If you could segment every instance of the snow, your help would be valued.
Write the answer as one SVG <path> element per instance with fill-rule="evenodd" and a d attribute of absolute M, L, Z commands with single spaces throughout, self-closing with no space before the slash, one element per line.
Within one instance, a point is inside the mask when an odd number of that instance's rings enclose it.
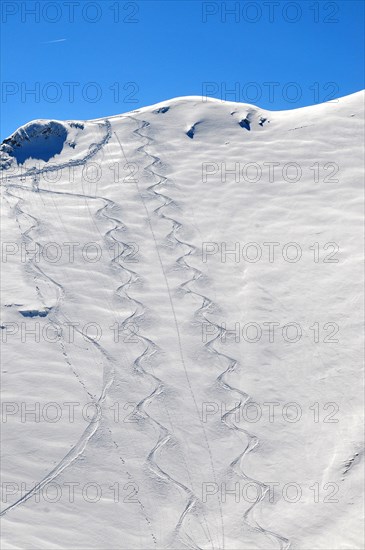
<path fill-rule="evenodd" d="M 144 549 L 179 548 L 241 550 L 287 548 L 298 549 L 359 549 L 363 547 L 362 515 L 363 458 L 362 429 L 363 401 L 361 337 L 362 309 L 361 189 L 363 174 L 363 91 L 332 102 L 294 110 L 271 112 L 250 105 L 193 97 L 176 98 L 124 114 L 91 121 L 34 121 L 16 131 L 0 149 L 2 168 L 2 330 L 3 444 L 2 525 L 3 548 Z"/>

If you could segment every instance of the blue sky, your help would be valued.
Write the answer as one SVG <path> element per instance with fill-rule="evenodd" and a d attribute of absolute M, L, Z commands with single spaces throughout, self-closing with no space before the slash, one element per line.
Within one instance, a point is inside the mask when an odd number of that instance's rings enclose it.
<path fill-rule="evenodd" d="M 116 114 L 178 96 L 203 94 L 218 98 L 252 103 L 271 110 L 289 109 L 321 102 L 364 89 L 364 4 L 363 0 L 328 1 L 210 1 L 99 1 L 12 1 L 2 0 L 2 89 L 1 106 L 2 116 L 1 139 L 5 138 L 18 127 L 35 118 L 87 119 Z"/>

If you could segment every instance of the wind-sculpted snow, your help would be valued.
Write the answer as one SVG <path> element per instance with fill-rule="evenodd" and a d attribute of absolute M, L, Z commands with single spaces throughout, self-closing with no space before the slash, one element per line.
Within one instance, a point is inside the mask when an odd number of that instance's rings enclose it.
<path fill-rule="evenodd" d="M 2 259 L 3 447 L 2 527 L 5 548 L 86 548 L 239 550 L 361 548 L 361 475 L 364 455 L 360 431 L 363 402 L 359 379 L 361 348 L 359 344 L 361 279 L 359 242 L 363 112 L 362 93 L 331 103 L 285 112 L 269 112 L 253 106 L 192 97 L 175 99 L 125 114 L 87 122 L 56 122 L 68 132 L 63 147 L 22 158 L 7 158 L 9 143 L 3 145 L 2 180 L 3 255 Z M 23 127 L 10 138 L 26 136 L 28 151 L 39 150 L 39 136 L 47 128 L 56 132 L 55 121 L 38 121 L 34 138 Z"/>

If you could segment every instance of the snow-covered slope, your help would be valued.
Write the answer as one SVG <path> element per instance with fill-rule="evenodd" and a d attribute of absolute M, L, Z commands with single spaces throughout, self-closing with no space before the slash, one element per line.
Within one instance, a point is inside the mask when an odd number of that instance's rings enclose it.
<path fill-rule="evenodd" d="M 178 548 L 242 550 L 285 548 L 301 549 L 362 549 L 362 474 L 363 470 L 361 338 L 362 306 L 361 228 L 363 161 L 363 92 L 326 104 L 284 112 L 269 112 L 253 106 L 194 97 L 178 98 L 118 116 L 92 121 L 33 121 L 17 131 L 1 146 L 2 184 L 2 320 L 3 452 L 2 519 L 3 547 L 9 549 L 147 549 Z"/>

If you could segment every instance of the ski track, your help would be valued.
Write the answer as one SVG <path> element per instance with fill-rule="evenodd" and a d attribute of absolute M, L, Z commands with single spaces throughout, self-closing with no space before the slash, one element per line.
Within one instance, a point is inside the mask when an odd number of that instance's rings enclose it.
<path fill-rule="evenodd" d="M 81 455 L 85 449 L 89 441 L 96 432 L 100 424 L 101 414 L 96 421 L 92 419 L 77 442 L 58 464 L 43 479 L 16 501 L 4 509 L 0 514 L 2 516 L 9 512 L 20 504 L 25 502 L 61 473 Z M 104 384 L 96 404 L 101 407 L 105 399 L 108 389 L 112 385 L 114 378 L 114 360 L 102 346 L 95 340 L 82 332 L 75 327 L 75 330 L 84 336 L 102 355 L 107 361 L 107 367 L 104 367 Z M 62 285 L 44 272 L 39 266 L 35 265 L 33 259 L 28 257 L 28 263 L 33 271 L 37 273 L 43 280 L 48 281 L 56 287 L 58 294 L 56 306 L 50 311 L 49 318 L 57 329 L 61 328 L 62 321 L 58 317 L 60 307 L 65 295 L 65 291 Z M 24 232 L 22 232 L 22 239 L 29 242 L 30 241 L 40 249 L 41 245 L 29 236 L 29 233 L 41 223 L 38 219 L 31 216 L 23 210 L 20 205 L 24 200 L 10 192 L 8 186 L 6 193 L 14 198 L 18 199 L 15 209 L 17 220 L 21 214 L 34 220 L 34 224 Z M 41 192 L 42 189 L 24 188 L 32 192 Z"/>
<path fill-rule="evenodd" d="M 141 364 L 145 358 L 147 359 L 159 351 L 155 343 L 145 337 L 142 337 L 146 344 L 145 351 L 135 360 L 135 367 L 139 372 L 152 378 L 156 384 L 154 390 L 137 404 L 136 411 L 158 428 L 160 432 L 159 438 L 156 444 L 150 452 L 147 458 L 149 467 L 156 477 L 172 484 L 185 493 L 188 499 L 185 507 L 173 531 L 173 535 L 178 538 L 190 548 L 197 550 L 201 550 L 199 546 L 191 539 L 187 533 L 181 534 L 186 518 L 190 512 L 194 513 L 199 507 L 200 502 L 198 498 L 188 487 L 172 477 L 165 471 L 161 469 L 157 462 L 157 453 L 170 442 L 176 441 L 172 433 L 163 425 L 147 413 L 145 405 L 149 403 L 156 397 L 164 392 L 164 386 L 162 381 L 154 375 L 146 371 Z M 137 192 L 146 213 L 149 226 L 155 245 L 161 269 L 164 277 L 169 298 L 178 333 L 178 328 L 167 279 L 159 252 L 149 213 L 137 182 L 135 182 Z M 127 161 L 123 147 L 116 133 L 115 135 L 125 159 Z M 146 155 L 150 156 L 144 149 L 144 145 L 136 149 Z M 145 137 L 138 133 L 139 128 L 133 132 L 141 138 Z M 214 548 L 210 534 L 208 535 L 213 550 Z M 209 534 L 209 528 L 205 517 L 204 520 Z M 183 361 L 181 342 L 180 349 L 182 361 Z M 143 168 L 148 171 L 149 166 Z M 128 320 L 135 316 L 133 314 Z M 129 117 L 135 121 L 135 118 Z"/>
<path fill-rule="evenodd" d="M 204 276 L 203 272 L 189 265 L 185 259 L 196 252 L 196 247 L 180 239 L 177 234 L 183 229 L 183 225 L 175 219 L 165 215 L 161 211 L 166 207 L 176 203 L 169 197 L 155 190 L 169 179 L 155 171 L 151 168 L 160 162 L 161 158 L 146 151 L 145 147 L 154 140 L 148 136 L 142 134 L 139 132 L 150 125 L 147 121 L 142 121 L 142 126 L 135 130 L 136 134 L 148 141 L 139 149 L 153 161 L 144 169 L 158 178 L 158 182 L 146 189 L 151 192 L 158 198 L 164 200 L 163 204 L 154 210 L 154 213 L 172 223 L 172 231 L 168 234 L 167 239 L 174 239 L 177 244 L 188 248 L 188 251 L 177 259 L 176 263 L 181 267 L 192 272 L 192 278 L 181 284 L 179 288 L 185 292 L 199 297 L 202 301 L 202 305 L 195 313 L 195 317 L 201 322 L 205 321 L 217 330 L 217 335 L 205 344 L 206 349 L 228 363 L 227 369 L 218 376 L 217 381 L 221 387 L 230 392 L 239 394 L 240 400 L 237 405 L 222 415 L 221 420 L 228 428 L 244 434 L 248 440 L 247 444 L 242 453 L 230 463 L 230 467 L 244 479 L 256 484 L 261 493 L 245 513 L 243 517 L 244 522 L 252 529 L 274 539 L 280 546 L 280 550 L 288 550 L 291 542 L 283 536 L 266 529 L 259 525 L 254 519 L 249 517 L 253 515 L 254 508 L 263 500 L 269 489 L 265 484 L 246 475 L 242 466 L 245 455 L 252 451 L 259 443 L 257 436 L 246 430 L 235 425 L 229 418 L 234 413 L 250 401 L 250 396 L 241 390 L 228 384 L 225 380 L 225 376 L 236 369 L 238 365 L 237 360 L 222 353 L 214 348 L 214 342 L 224 334 L 226 330 L 206 317 L 210 310 L 218 307 L 210 298 L 191 289 L 189 285 Z M 224 549 L 224 532 L 222 510 L 221 512 L 223 544 Z M 186 515 L 189 511 L 190 504 L 188 503 L 183 515 Z M 207 445 L 209 449 L 209 444 L 205 435 Z M 129 117 L 137 122 L 134 117 Z M 212 456 L 209 450 L 210 456 L 212 461 Z M 213 462 L 212 467 L 214 473 Z"/>
<path fill-rule="evenodd" d="M 28 187 L 20 185 L 5 185 L 7 194 L 18 200 L 14 208 L 18 219 L 20 215 L 33 219 L 33 224 L 23 233 L 17 221 L 24 241 L 33 242 L 39 251 L 42 245 L 28 235 L 41 224 L 40 220 L 25 212 L 20 205 L 24 200 L 10 192 L 9 187 L 19 188 L 27 191 L 41 193 L 43 192 L 102 201 L 104 205 L 96 211 L 95 217 L 102 217 L 115 223 L 114 227 L 106 232 L 105 239 L 111 238 L 116 243 L 123 245 L 123 251 L 110 261 L 129 274 L 129 279 L 114 291 L 119 295 L 123 294 L 139 307 L 143 306 L 131 298 L 123 288 L 138 280 L 137 275 L 120 264 L 118 260 L 129 250 L 130 246 L 114 237 L 113 232 L 124 226 L 120 220 L 108 214 L 108 209 L 112 210 L 117 204 L 103 197 L 72 193 L 56 192 L 41 189 L 37 186 Z M 27 501 L 60 474 L 69 466 L 82 455 L 88 443 L 100 426 L 102 415 L 97 413 L 98 419 L 90 422 L 78 441 L 59 463 L 56 467 L 49 472 L 42 480 L 20 498 L 1 512 L 1 517 L 19 505 Z M 63 355 L 67 363 L 71 368 L 74 374 L 92 400 L 100 409 L 114 380 L 115 366 L 115 359 L 95 340 L 74 327 L 76 331 L 88 340 L 107 360 L 107 364 L 112 365 L 109 369 L 104 369 L 104 376 L 105 382 L 99 397 L 96 401 L 73 367 L 66 354 L 64 343 L 60 337 L 60 343 Z M 57 317 L 65 292 L 63 286 L 49 276 L 28 257 L 28 262 L 33 270 L 37 272 L 43 279 L 52 283 L 58 291 L 57 303 L 48 316 L 60 335 L 61 320 Z M 104 121 L 108 131 L 96 150 L 82 159 L 78 164 L 84 164 L 93 156 L 109 141 L 111 134 L 111 126 L 108 120 Z M 151 523 L 139 498 L 137 498 L 144 517 L 150 529 L 154 547 L 158 543 L 152 529 Z M 65 163 L 56 167 L 51 167 L 52 170 L 68 167 L 69 163 Z M 137 310 L 123 322 L 122 326 L 137 314 Z M 37 175 L 49 170 L 49 167 L 37 171 Z M 111 430 L 109 430 L 115 446 L 119 447 L 113 438 Z M 29 175 L 35 176 L 34 171 L 21 176 Z M 128 478 L 133 480 L 132 475 L 127 471 Z M 120 456 L 121 462 L 125 464 L 124 459 Z"/>
<path fill-rule="evenodd" d="M 178 287 L 186 294 L 192 294 L 202 299 L 202 306 L 193 314 L 198 321 L 208 323 L 217 330 L 217 335 L 204 345 L 207 350 L 228 363 L 227 369 L 218 376 L 217 381 L 222 388 L 240 396 L 239 404 L 221 416 L 221 421 L 230 429 L 244 434 L 248 441 L 242 453 L 230 463 L 230 467 L 244 479 L 256 484 L 262 493 L 244 514 L 243 520 L 250 528 L 271 538 L 279 543 L 282 550 L 288 550 L 290 546 L 289 540 L 278 534 L 263 528 L 254 520 L 250 519 L 255 507 L 264 499 L 269 487 L 263 483 L 246 475 L 242 465 L 245 455 L 252 451 L 259 443 L 258 438 L 248 431 L 235 425 L 229 417 L 243 406 L 250 400 L 250 396 L 243 391 L 228 384 L 224 377 L 238 367 L 237 361 L 215 349 L 214 343 L 226 332 L 224 328 L 210 320 L 206 315 L 217 306 L 210 298 L 190 288 L 190 284 L 204 276 L 203 272 L 190 266 L 186 261 L 187 257 L 196 253 L 196 247 L 180 239 L 179 232 L 183 230 L 183 225 L 173 218 L 165 215 L 162 210 L 171 205 L 177 206 L 173 199 L 155 190 L 169 179 L 155 171 L 153 167 L 161 161 L 160 157 L 151 154 L 145 148 L 154 140 L 140 132 L 150 125 L 148 121 L 140 121 L 131 115 L 127 116 L 139 125 L 133 133 L 146 142 L 136 150 L 152 161 L 143 169 L 159 181 L 146 189 L 164 203 L 154 210 L 153 214 L 172 223 L 172 229 L 166 238 L 189 250 L 175 261 L 178 266 L 192 273 L 192 277 Z M 187 503 L 174 529 L 174 535 L 190 548 L 197 550 L 202 550 L 184 529 L 184 524 L 189 514 L 194 514 L 201 508 L 199 499 L 188 487 L 172 477 L 157 464 L 157 457 L 160 450 L 174 440 L 173 434 L 162 424 L 147 413 L 146 406 L 165 391 L 163 381 L 143 368 L 143 363 L 159 352 L 157 345 L 150 339 L 138 333 L 138 337 L 145 345 L 145 349 L 134 361 L 134 370 L 153 380 L 156 385 L 152 392 L 142 399 L 136 406 L 136 414 L 147 420 L 159 430 L 160 434 L 157 442 L 148 455 L 147 460 L 150 469 L 159 479 L 172 484 L 183 492 L 187 498 Z M 103 201 L 103 206 L 96 211 L 95 218 L 102 216 L 116 225 L 106 232 L 104 237 L 123 247 L 123 251 L 110 262 L 128 273 L 128 280 L 116 289 L 116 294 L 125 297 L 134 304 L 135 310 L 121 324 L 121 331 L 130 322 L 137 322 L 145 313 L 144 305 L 130 296 L 126 290 L 140 280 L 137 273 L 121 265 L 118 261 L 129 251 L 130 246 L 115 238 L 113 233 L 124 226 L 120 220 L 108 214 L 116 208 L 120 208 L 118 204 L 104 197 L 42 189 L 35 185 L 31 187 L 5 183 L 6 193 L 18 201 L 14 207 L 17 219 L 22 215 L 33 220 L 33 224 L 26 231 L 22 232 L 22 239 L 41 247 L 29 234 L 40 224 L 40 220 L 26 213 L 21 206 L 25 200 L 10 192 L 10 188 L 20 189 L 32 192 L 54 194 Z M 1 512 L 0 517 L 29 499 L 60 474 L 83 454 L 88 443 L 99 428 L 102 415 L 97 420 L 90 422 L 78 441 L 56 466 L 38 483 L 20 498 Z M 37 175 L 70 167 L 83 165 L 99 152 L 110 139 L 112 135 L 110 120 L 105 120 L 106 135 L 84 158 L 38 169 L 33 168 L 20 175 L 7 176 L 5 181 L 30 176 L 35 180 Z M 75 330 L 88 339 L 104 358 L 108 366 L 104 368 L 104 384 L 96 403 L 101 409 L 114 378 L 116 360 L 98 342 L 75 327 Z M 159 251 L 150 216 L 137 181 L 137 191 L 145 210 L 167 289 L 175 322 L 181 357 L 190 391 L 200 420 L 200 416 L 184 361 L 180 334 L 167 278 Z M 62 323 L 58 315 L 65 293 L 63 286 L 45 273 L 28 257 L 28 263 L 33 271 L 56 287 L 58 295 L 56 305 L 49 314 L 50 321 L 59 329 Z M 213 459 L 205 430 L 202 423 L 204 436 L 215 480 Z M 224 548 L 224 526 L 223 515 L 220 502 L 220 512 L 222 528 L 222 544 L 219 548 Z M 138 500 L 146 521 L 151 529 L 151 523 L 146 515 L 144 505 Z M 204 517 L 210 543 L 214 549 L 206 518 Z M 79 378 L 68 359 L 63 347 L 63 353 L 77 378 Z M 119 137 L 115 134 L 123 155 L 126 159 Z M 157 545 L 157 539 L 151 530 L 152 541 Z M 79 379 L 85 390 L 91 396 L 83 382 Z M 119 447 L 112 436 L 115 447 Z M 127 472 L 128 477 L 132 479 L 131 473 Z M 124 459 L 120 456 L 121 462 L 125 464 Z"/>
<path fill-rule="evenodd" d="M 148 187 L 147 191 L 154 194 L 159 200 L 163 199 L 163 204 L 154 210 L 153 214 L 165 219 L 172 223 L 173 229 L 169 236 L 173 233 L 176 226 L 179 225 L 177 221 L 163 214 L 161 210 L 166 207 L 175 204 L 171 198 L 156 191 L 155 188 L 164 183 L 168 179 L 152 169 L 153 166 L 161 161 L 159 157 L 151 154 L 146 150 L 146 146 L 154 140 L 140 131 L 149 126 L 148 122 L 143 120 L 140 127 L 139 120 L 131 116 L 129 118 L 137 122 L 138 126 L 134 133 L 146 142 L 142 146 L 136 149 L 148 157 L 151 162 L 143 169 L 151 174 L 153 178 L 157 178 L 158 182 Z M 184 368 L 184 372 L 194 404 L 202 429 L 209 457 L 214 479 L 216 482 L 213 459 L 204 425 L 200 416 L 198 405 L 195 398 L 185 363 L 179 328 L 174 307 L 170 288 L 158 247 L 149 213 L 146 205 L 137 183 L 137 190 L 139 194 L 147 215 L 150 229 L 155 245 L 162 273 L 164 278 L 172 312 L 174 319 L 175 327 L 178 340 L 181 360 Z M 188 488 L 184 489 L 188 491 L 189 499 L 183 512 L 175 528 L 175 532 L 178 534 L 182 528 L 184 522 L 189 513 L 195 510 L 200 502 L 197 496 L 192 494 Z M 219 502 L 222 533 L 222 544 L 219 548 L 224 548 L 224 524 L 221 503 Z M 190 548 L 199 548 L 187 533 L 187 543 Z M 209 530 L 208 524 L 203 511 L 204 520 L 205 520 L 208 533 L 208 537 L 213 550 L 214 546 Z M 167 443 L 168 439 L 161 441 L 161 445 Z M 156 447 L 152 452 L 158 449 Z"/>

